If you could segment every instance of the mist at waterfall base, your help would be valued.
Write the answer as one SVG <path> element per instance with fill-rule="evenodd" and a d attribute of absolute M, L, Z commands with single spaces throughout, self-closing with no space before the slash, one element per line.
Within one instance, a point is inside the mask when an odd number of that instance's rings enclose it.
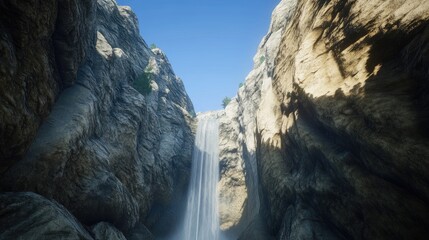
<path fill-rule="evenodd" d="M 218 148 L 219 142 L 219 125 L 217 119 L 212 116 L 198 116 L 199 121 L 196 135 L 192 161 L 192 167 L 186 206 L 186 210 L 183 221 L 179 230 L 172 236 L 168 239 L 193 240 L 214 240 L 227 239 L 221 233 L 220 229 L 218 211 L 218 204 L 217 185 L 219 178 L 219 152 Z"/>

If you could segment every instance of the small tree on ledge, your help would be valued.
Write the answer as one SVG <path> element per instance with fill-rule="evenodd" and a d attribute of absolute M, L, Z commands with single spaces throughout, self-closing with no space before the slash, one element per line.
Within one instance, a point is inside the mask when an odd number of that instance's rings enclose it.
<path fill-rule="evenodd" d="M 225 109 L 227 105 L 231 102 L 231 98 L 227 97 L 225 97 L 222 101 L 222 105 L 224 109 Z"/>

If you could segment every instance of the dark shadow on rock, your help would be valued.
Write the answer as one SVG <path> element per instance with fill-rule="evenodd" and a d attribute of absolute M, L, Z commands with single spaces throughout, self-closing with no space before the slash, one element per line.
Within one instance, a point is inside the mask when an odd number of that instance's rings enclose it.
<path fill-rule="evenodd" d="M 155 238 L 151 232 L 141 223 L 137 223 L 134 228 L 129 231 L 126 233 L 125 234 L 126 239 L 129 240 L 155 240 Z"/>
<path fill-rule="evenodd" d="M 259 215 L 253 218 L 253 219 L 241 233 L 238 239 L 239 240 L 273 240 L 274 238 L 268 230 L 266 224 Z"/>
<path fill-rule="evenodd" d="M 243 208 L 241 217 L 238 223 L 232 228 L 227 231 L 223 231 L 222 234 L 225 239 L 233 239 L 242 238 L 246 239 L 245 235 L 250 236 L 255 229 L 254 229 L 256 221 L 258 221 L 258 232 L 261 232 L 262 227 L 259 215 L 259 206 L 260 202 L 258 193 L 259 189 L 257 175 L 257 169 L 253 169 L 251 161 L 255 161 L 256 153 L 249 151 L 245 142 L 242 142 L 242 156 L 244 163 L 245 181 L 245 185 L 247 189 L 247 197 L 243 204 Z M 227 166 L 220 166 L 221 171 Z M 244 132 L 244 129 L 240 129 L 240 132 Z M 263 237 L 258 239 L 264 239 Z"/>
<path fill-rule="evenodd" d="M 297 85 L 287 94 L 291 98 L 289 107 L 282 106 L 282 114 L 295 120 L 285 133 L 279 136 L 281 147 L 275 147 L 269 142 L 263 142 L 261 133 L 257 133 L 258 153 L 258 170 L 262 187 L 261 214 L 266 221 L 270 233 L 278 239 L 426 239 L 429 235 L 429 174 L 429 153 L 428 114 L 429 99 L 428 95 L 429 63 L 429 22 L 421 22 L 409 31 L 394 31 L 383 34 L 378 34 L 372 39 L 366 40 L 372 45 L 366 68 L 372 73 L 362 85 L 358 83 L 349 93 L 339 89 L 331 96 L 312 97 Z"/>
<path fill-rule="evenodd" d="M 163 202 L 159 201 L 155 202 L 148 216 L 144 221 L 153 234 L 159 238 L 167 238 L 179 231 L 185 215 L 187 204 L 187 197 L 190 178 L 190 172 L 191 166 L 184 165 L 187 161 L 176 159 L 173 162 L 173 169 L 177 170 L 174 173 L 174 187 L 175 191 L 172 195 L 172 199 L 167 202 Z"/>
<path fill-rule="evenodd" d="M 101 222 L 91 226 L 91 231 L 95 240 L 127 240 L 125 237 L 122 232 L 121 232 L 112 225 L 108 223 L 104 222 Z"/>

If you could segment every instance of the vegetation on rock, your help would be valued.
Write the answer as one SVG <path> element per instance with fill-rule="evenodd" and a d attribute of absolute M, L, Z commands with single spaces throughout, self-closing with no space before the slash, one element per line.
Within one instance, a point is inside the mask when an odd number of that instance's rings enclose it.
<path fill-rule="evenodd" d="M 145 96 L 147 96 L 152 90 L 151 81 L 152 83 L 152 76 L 153 78 L 152 73 L 144 71 L 134 82 L 133 87 L 140 93 Z"/>
<path fill-rule="evenodd" d="M 222 104 L 223 108 L 227 108 L 225 107 L 230 103 L 231 99 L 232 98 L 226 97 L 222 100 Z"/>
<path fill-rule="evenodd" d="M 260 64 L 262 64 L 265 60 L 266 59 L 265 56 L 262 56 L 258 59 L 260 60 Z"/>

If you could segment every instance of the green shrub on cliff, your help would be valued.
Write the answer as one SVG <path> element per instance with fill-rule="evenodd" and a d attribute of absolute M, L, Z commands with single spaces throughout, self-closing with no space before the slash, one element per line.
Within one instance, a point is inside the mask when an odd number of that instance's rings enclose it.
<path fill-rule="evenodd" d="M 261 56 L 259 60 L 260 62 L 261 65 L 265 60 L 266 59 L 265 56 Z"/>
<path fill-rule="evenodd" d="M 222 100 L 222 104 L 223 108 L 227 108 L 225 107 L 230 103 L 231 99 L 232 98 L 226 97 Z"/>
<path fill-rule="evenodd" d="M 140 93 L 145 96 L 147 96 L 152 90 L 151 81 L 152 83 L 151 77 L 152 79 L 152 74 L 148 72 L 143 72 L 134 82 L 133 87 Z"/>

